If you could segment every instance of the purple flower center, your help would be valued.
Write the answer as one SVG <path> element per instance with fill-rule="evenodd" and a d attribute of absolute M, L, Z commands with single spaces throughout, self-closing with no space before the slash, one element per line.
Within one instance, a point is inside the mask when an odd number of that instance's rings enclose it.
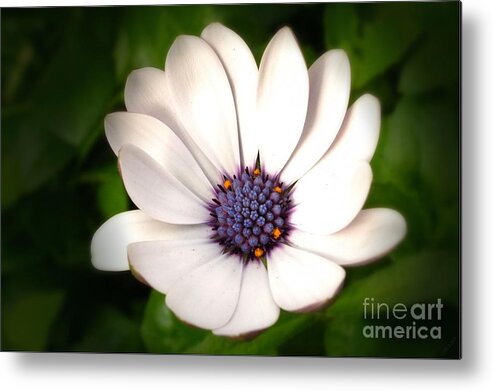
<path fill-rule="evenodd" d="M 290 198 L 291 188 L 286 188 L 277 176 L 271 177 L 257 168 L 252 171 L 247 168 L 241 170 L 239 175 L 235 175 L 231 178 L 225 175 L 223 184 L 217 186 L 216 197 L 210 205 L 211 217 L 210 224 L 215 232 L 213 239 L 222 245 L 226 252 L 240 255 L 243 259 L 248 260 L 262 257 L 278 244 L 284 241 L 290 230 L 289 215 L 292 207 Z"/>

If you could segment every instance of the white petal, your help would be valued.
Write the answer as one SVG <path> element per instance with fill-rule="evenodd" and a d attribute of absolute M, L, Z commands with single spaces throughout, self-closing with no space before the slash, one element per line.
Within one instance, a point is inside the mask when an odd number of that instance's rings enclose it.
<path fill-rule="evenodd" d="M 207 179 L 190 152 L 179 138 L 167 125 L 155 118 L 148 115 L 135 113 L 121 112 L 108 115 L 105 119 L 105 127 L 106 135 L 113 150 L 117 156 L 123 144 L 131 144 L 137 146 L 159 163 L 170 173 L 204 201 L 208 202 L 213 195 L 213 191 Z"/>
<path fill-rule="evenodd" d="M 166 78 L 165 72 L 159 69 L 148 67 L 133 71 L 128 77 L 127 80 L 124 93 L 126 106 L 129 112 L 147 114 L 158 119 L 169 127 L 183 142 L 192 154 L 213 186 L 217 183 L 218 178 L 220 179 L 219 171 L 204 154 L 200 147 L 193 141 L 182 123 L 176 110 Z"/>
<path fill-rule="evenodd" d="M 159 119 L 173 129 L 179 128 L 176 115 L 166 82 L 165 72 L 159 69 L 150 67 L 145 67 L 131 72 L 127 79 L 124 94 L 125 104 L 129 112 L 140 113 L 147 114 Z"/>
<path fill-rule="evenodd" d="M 129 143 L 120 149 L 119 160 L 120 170 L 126 190 L 133 202 L 144 212 L 155 219 L 175 224 L 194 224 L 208 222 L 209 214 L 205 203 L 201 200 L 147 154 L 139 148 Z"/>
<path fill-rule="evenodd" d="M 338 265 L 318 255 L 285 245 L 274 251 L 268 259 L 268 272 L 270 285 L 275 302 L 283 309 L 288 311 L 305 312 L 320 308 L 337 293 L 345 277 L 345 270 Z"/>
<path fill-rule="evenodd" d="M 285 27 L 274 36 L 266 48 L 261 61 L 259 73 L 259 85 L 257 98 L 258 106 L 258 118 L 260 155 L 262 163 L 273 173 L 280 172 L 298 143 L 302 132 L 307 111 L 309 86 L 308 75 L 302 53 L 291 30 Z"/>
<path fill-rule="evenodd" d="M 274 301 L 270 289 L 267 272 L 262 262 L 255 262 L 251 261 L 245 265 L 243 272 L 243 276 L 238 304 L 231 320 L 224 326 L 212 332 L 217 335 L 234 337 L 249 336 L 267 328 L 274 324 L 277 320 L 281 311 Z"/>
<path fill-rule="evenodd" d="M 181 122 L 187 130 L 189 135 L 216 167 L 227 173 L 235 172 L 238 168 L 240 162 L 237 123 L 233 97 L 230 85 L 224 68 L 215 52 L 203 39 L 190 36 L 180 36 L 175 40 L 168 53 L 166 60 L 166 70 L 167 82 L 174 100 L 174 104 Z"/>
<path fill-rule="evenodd" d="M 139 210 L 135 210 L 118 214 L 106 221 L 96 232 L 93 237 L 91 244 L 91 248 L 92 262 L 95 268 L 107 271 L 123 271 L 129 269 L 127 250 L 127 246 L 132 243 L 145 240 L 194 239 L 208 237 L 211 229 L 206 225 L 174 225 L 165 223 L 152 219 Z"/>
<path fill-rule="evenodd" d="M 226 71 L 233 93 L 235 101 L 243 160 L 248 165 L 253 165 L 257 156 L 258 150 L 258 145 L 257 128 L 255 125 L 254 117 L 256 112 L 256 98 L 258 74 L 258 69 L 253 54 L 241 37 L 231 30 L 218 23 L 212 23 L 203 30 L 201 37 L 209 43 L 215 51 L 220 59 Z"/>
<path fill-rule="evenodd" d="M 324 158 L 303 177 L 296 184 L 292 197 L 296 206 L 290 220 L 293 225 L 302 230 L 313 233 L 328 234 L 338 231 L 348 225 L 362 209 L 370 188 L 372 177 L 371 169 L 368 163 L 363 161 L 352 161 Z"/>
<path fill-rule="evenodd" d="M 404 238 L 406 231 L 406 223 L 402 215 L 395 211 L 390 209 L 379 208 L 362 210 L 354 220 L 344 229 L 331 235 L 312 234 L 297 230 L 290 232 L 289 239 L 292 244 L 300 248 L 316 253 L 344 266 L 360 265 L 379 258 L 390 251 Z"/>
<path fill-rule="evenodd" d="M 283 178 L 287 183 L 291 183 L 302 177 L 327 151 L 337 134 L 343 121 L 349 99 L 350 87 L 350 69 L 348 57 L 343 50 L 331 50 L 323 55 L 310 67 L 309 72 L 310 85 L 308 111 L 302 135 L 293 155 L 283 171 Z"/>
<path fill-rule="evenodd" d="M 239 257 L 225 254 L 181 277 L 172 285 L 166 297 L 166 305 L 181 319 L 185 322 L 206 329 L 215 329 L 226 324 L 234 313 L 238 302 L 243 265 Z"/>
<path fill-rule="evenodd" d="M 376 148 L 379 136 L 381 111 L 378 99 L 369 94 L 365 94 L 356 101 L 347 112 L 344 122 L 335 140 L 328 153 L 333 156 L 340 156 L 346 158 L 352 158 L 356 160 L 364 160 L 369 162 L 373 156 Z"/>
<path fill-rule="evenodd" d="M 131 244 L 128 248 L 129 261 L 133 269 L 153 288 L 163 293 L 167 293 L 174 282 L 186 274 L 220 256 L 222 249 L 220 245 L 207 238 L 196 240 L 172 240 L 148 241 Z"/>

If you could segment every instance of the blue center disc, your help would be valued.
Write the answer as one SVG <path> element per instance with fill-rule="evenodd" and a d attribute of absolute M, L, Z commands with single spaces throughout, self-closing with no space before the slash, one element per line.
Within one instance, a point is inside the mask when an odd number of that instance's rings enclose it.
<path fill-rule="evenodd" d="M 285 239 L 289 232 L 290 228 L 288 220 L 291 208 L 290 191 L 279 181 L 279 177 L 270 177 L 256 168 L 252 171 L 247 168 L 231 178 L 225 175 L 223 184 L 218 186 L 216 190 L 216 197 L 210 205 L 211 216 L 210 225 L 215 232 L 213 239 L 222 245 L 227 253 L 239 254 L 245 260 L 264 257 L 272 248 Z"/>

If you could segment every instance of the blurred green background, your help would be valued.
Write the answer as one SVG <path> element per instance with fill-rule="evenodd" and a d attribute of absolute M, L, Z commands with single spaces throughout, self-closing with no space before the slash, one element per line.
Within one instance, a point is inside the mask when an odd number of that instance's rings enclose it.
<path fill-rule="evenodd" d="M 388 3 L 273 5 L 3 9 L 1 15 L 1 195 L 2 219 L 1 256 L 2 350 L 128 352 L 415 357 L 458 357 L 460 348 L 459 243 L 459 32 L 460 6 L 458 2 L 434 3 Z M 400 211 L 407 220 L 409 233 L 399 248 L 375 264 L 349 270 L 345 287 L 334 303 L 325 310 L 305 315 L 282 314 L 278 324 L 250 342 L 230 341 L 181 324 L 163 305 L 163 296 L 142 285 L 128 273 L 105 273 L 95 270 L 90 263 L 89 245 L 94 232 L 110 216 L 132 208 L 118 174 L 115 158 L 104 136 L 103 119 L 107 113 L 124 109 L 123 92 L 126 77 L 132 69 L 146 66 L 163 67 L 166 53 L 177 34 L 198 34 L 208 23 L 218 20 L 239 33 L 249 44 L 257 59 L 276 30 L 287 24 L 294 30 L 309 65 L 327 49 L 344 48 L 350 57 L 352 73 L 351 102 L 366 91 L 375 94 L 381 100 L 383 120 L 379 145 L 372 163 L 375 177 L 366 207 L 390 207 Z M 443 301 L 442 340 L 375 340 L 363 338 L 363 298 L 368 297 L 391 304 Z"/>

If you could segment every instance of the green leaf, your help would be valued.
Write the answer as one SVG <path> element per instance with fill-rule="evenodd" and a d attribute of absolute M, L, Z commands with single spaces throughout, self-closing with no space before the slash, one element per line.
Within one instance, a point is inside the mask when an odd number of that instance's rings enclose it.
<path fill-rule="evenodd" d="M 166 55 L 171 45 L 178 35 L 184 34 L 199 36 L 201 32 L 209 23 L 216 22 L 222 23 L 236 31 L 250 47 L 257 60 L 259 60 L 263 50 L 275 29 L 282 27 L 286 20 L 299 12 L 299 6 L 289 5 L 257 4 L 259 5 L 237 5 L 233 6 L 225 5 L 218 6 L 208 5 L 197 6 L 133 7 L 125 14 L 114 53 L 116 64 L 116 73 L 119 81 L 124 81 L 132 70 L 143 67 L 154 67 L 163 69 Z M 253 30 L 252 25 L 256 26 Z"/>
<path fill-rule="evenodd" d="M 457 88 L 459 77 L 458 45 L 457 30 L 453 36 L 448 31 L 433 34 L 425 41 L 420 46 L 411 56 L 404 66 L 399 80 L 398 89 L 404 94 L 420 94 L 430 92 L 444 87 L 451 86 Z"/>
<path fill-rule="evenodd" d="M 128 8 L 124 17 L 114 53 L 117 78 L 121 81 L 125 80 L 129 72 L 135 69 L 143 67 L 154 67 L 163 69 L 166 53 L 177 36 L 181 34 L 200 35 L 201 30 L 209 23 L 215 20 L 210 6 L 176 6 L 160 7 L 148 6 L 146 7 L 136 7 Z"/>
<path fill-rule="evenodd" d="M 64 292 L 60 290 L 54 290 L 44 291 L 32 290 L 18 293 L 13 299 L 6 301 L 3 300 L 2 311 L 2 350 L 29 351 L 44 351 L 47 347 L 50 329 L 63 302 L 64 298 Z"/>
<path fill-rule="evenodd" d="M 149 352 L 158 353 L 183 353 L 185 349 L 203 339 L 208 332 L 191 327 L 178 320 L 165 305 L 165 296 L 153 290 L 150 295 L 147 303 L 141 328 L 141 334 L 146 347 Z"/>
<path fill-rule="evenodd" d="M 97 196 L 98 200 L 98 204 L 103 216 L 109 218 L 119 213 L 126 211 L 129 207 L 129 203 L 123 183 L 121 179 L 118 175 L 114 175 L 107 178 L 98 188 Z"/>
<path fill-rule="evenodd" d="M 195 354 L 213 354 L 236 355 L 276 355 L 280 346 L 297 334 L 313 322 L 316 318 L 318 314 L 292 314 L 283 312 L 280 317 L 277 323 L 266 331 L 250 341 L 238 341 L 210 334 L 199 343 L 188 349 L 185 352 Z"/>
<path fill-rule="evenodd" d="M 2 121 L 2 155 L 1 159 L 2 209 L 11 207 L 20 197 L 37 189 L 58 173 L 69 161 L 75 152 L 73 148 L 55 136 L 29 123 L 27 118 L 23 124 L 12 121 Z"/>
<path fill-rule="evenodd" d="M 460 14 L 458 2 L 450 2 L 443 4 L 431 3 L 431 9 L 426 15 L 425 32 L 418 47 L 403 66 L 398 85 L 399 91 L 405 94 L 418 94 L 429 93 L 441 89 L 447 89 L 454 94 L 458 92 L 459 82 L 459 38 Z"/>
<path fill-rule="evenodd" d="M 70 349 L 74 351 L 89 352 L 101 351 L 108 352 L 141 352 L 143 348 L 140 336 L 138 322 L 134 319 L 132 319 L 117 309 L 111 307 L 107 307 L 100 310 L 95 314 L 93 322 L 87 326 L 81 341 L 78 342 Z"/>
<path fill-rule="evenodd" d="M 250 48 L 258 64 L 259 64 L 265 47 L 276 31 L 286 25 L 286 21 L 292 20 L 297 15 L 303 14 L 309 24 L 311 21 L 307 16 L 309 11 L 319 15 L 321 11 L 319 5 L 311 4 L 295 5 L 297 4 L 243 4 L 241 5 L 222 5 L 214 8 L 215 21 L 220 22 L 231 28 L 243 38 Z M 315 56 L 310 49 L 305 45 L 301 45 L 307 64 L 311 62 Z M 310 29 L 299 29 L 291 25 L 298 39 L 302 39 L 303 33 Z"/>
<path fill-rule="evenodd" d="M 434 234 L 436 228 L 434 218 L 434 207 L 429 202 L 425 194 L 415 189 L 411 190 L 403 191 L 391 183 L 373 183 L 371 189 L 369 196 L 364 208 L 391 208 L 401 213 L 406 221 L 408 231 L 405 242 L 398 248 L 408 251 L 416 251 L 428 245 Z"/>
<path fill-rule="evenodd" d="M 105 175 L 98 187 L 97 193 L 98 205 L 100 210 L 105 218 L 109 218 L 117 214 L 128 210 L 129 206 L 129 201 L 121 178 L 115 165 L 111 165 L 109 170 L 105 170 Z"/>
<path fill-rule="evenodd" d="M 458 112 L 454 109 L 452 104 L 442 98 L 430 97 L 431 98 L 405 96 L 397 104 L 395 111 L 384 119 L 378 148 L 372 162 L 374 173 L 374 179 L 366 207 L 389 207 L 400 211 L 404 216 L 408 225 L 408 232 L 406 244 L 415 249 L 422 248 L 434 240 L 436 245 L 447 240 L 444 235 L 448 235 L 448 241 L 457 240 L 459 226 L 457 213 L 445 211 L 457 205 L 459 194 L 458 172 L 459 168 L 459 153 Z"/>
<path fill-rule="evenodd" d="M 330 47 L 340 47 L 346 49 L 348 49 L 355 45 L 360 39 L 359 32 L 360 19 L 357 12 L 357 8 L 355 4 L 328 4 L 325 11 L 324 18 L 325 37 L 326 45 Z"/>
<path fill-rule="evenodd" d="M 39 83 L 33 90 L 33 95 L 31 99 L 33 110 L 26 120 L 34 126 L 42 126 L 43 130 L 54 134 L 67 143 L 74 146 L 80 146 L 89 135 L 93 127 L 103 119 L 116 86 L 112 68 L 113 62 L 111 56 L 107 49 L 108 40 L 112 40 L 114 29 L 113 14 L 106 9 L 92 10 L 90 19 L 82 9 L 74 11 L 71 17 L 71 24 L 65 36 L 65 40 L 58 51 L 47 65 L 46 70 Z M 100 24 L 105 24 L 106 28 L 104 32 L 100 29 Z"/>
<path fill-rule="evenodd" d="M 413 188 L 422 180 L 434 189 L 438 196 L 453 199 L 457 190 L 456 186 L 459 153 L 458 144 L 459 136 L 458 123 L 459 119 L 457 109 L 445 100 L 434 98 L 417 98 L 405 96 L 399 101 L 395 110 L 384 122 L 382 129 L 382 136 L 372 164 L 377 172 L 376 178 L 387 180 L 402 186 L 406 189 Z"/>
<path fill-rule="evenodd" d="M 460 252 L 460 226 L 459 222 L 460 216 L 460 204 L 458 203 L 443 204 L 441 208 L 437 208 L 435 219 L 436 219 L 436 227 L 433 239 L 437 245 L 448 246 L 451 248 L 455 247 L 456 251 Z"/>
<path fill-rule="evenodd" d="M 372 161 L 372 166 L 375 171 L 375 181 L 380 182 L 391 182 L 405 192 L 415 189 L 420 179 L 418 170 L 420 158 L 420 148 L 419 135 L 422 126 L 416 118 L 416 113 L 420 108 L 420 102 L 411 99 L 403 98 L 398 102 L 394 112 L 382 121 L 381 137 L 374 157 Z"/>
<path fill-rule="evenodd" d="M 354 89 L 359 89 L 400 61 L 418 37 L 422 29 L 421 13 L 422 9 L 412 4 L 401 4 L 397 5 L 391 4 L 332 4 L 327 6 L 324 21 L 327 48 L 342 48 L 348 53 L 352 70 L 352 84 Z"/>
<path fill-rule="evenodd" d="M 97 192 L 96 193 L 98 207 L 103 217 L 107 219 L 117 214 L 125 211 L 129 209 L 129 200 L 116 164 L 111 164 L 83 174 L 80 178 L 80 182 L 96 185 Z"/>
<path fill-rule="evenodd" d="M 262 355 L 275 355 L 280 346 L 305 328 L 317 318 L 316 314 L 305 315 L 282 313 L 278 322 L 272 327 L 252 340 L 242 341 L 213 335 L 210 331 L 202 330 L 186 325 L 175 317 L 166 306 L 164 296 L 154 290 L 150 296 L 146 308 L 141 330 L 142 336 L 148 351 L 158 353 L 218 354 L 241 355 L 253 354 Z"/>
<path fill-rule="evenodd" d="M 460 167 L 459 158 L 459 123 L 460 123 L 458 102 L 449 103 L 443 99 L 430 98 L 432 99 L 421 99 L 419 108 L 416 112 L 416 121 L 422 127 L 418 133 L 421 149 L 419 170 L 423 181 L 431 190 L 436 204 L 440 205 L 444 202 L 458 204 L 459 196 L 459 171 Z"/>
<path fill-rule="evenodd" d="M 443 99 L 431 98 L 417 98 L 405 96 L 399 101 L 395 110 L 383 123 L 381 139 L 372 164 L 377 182 L 390 182 L 396 185 L 405 193 L 413 192 L 418 188 L 425 188 L 431 191 L 438 205 L 441 201 L 456 202 L 458 198 L 459 138 L 458 124 L 459 119 L 457 108 Z"/>
<path fill-rule="evenodd" d="M 80 194 L 80 189 L 71 187 L 64 183 L 27 198 L 22 204 L 20 210 L 12 209 L 6 217 L 7 222 L 14 220 L 19 224 L 22 234 L 13 245 L 22 247 L 22 243 L 35 247 L 36 251 L 47 258 L 41 260 L 45 266 L 52 268 L 56 265 L 66 267 L 81 266 L 85 267 L 89 266 L 88 260 L 90 240 L 94 228 L 90 225 L 90 221 L 87 211 L 87 202 Z"/>
<path fill-rule="evenodd" d="M 107 47 L 113 36 L 112 10 L 100 8 L 90 11 L 83 9 L 74 9 L 66 13 L 67 22 L 62 31 L 64 37 L 52 55 L 40 59 L 42 72 L 29 89 L 29 93 L 20 104 L 13 100 L 5 109 L 9 116 L 2 113 L 2 207 L 9 207 L 20 197 L 35 190 L 53 178 L 77 153 L 77 148 L 86 143 L 88 139 L 94 139 L 94 130 L 101 132 L 100 124 L 108 110 L 108 106 L 115 89 L 115 80 L 113 72 L 113 61 Z M 39 10 L 39 17 L 44 17 L 49 10 Z M 32 35 L 33 46 L 40 38 Z M 15 84 L 16 88 L 24 88 L 21 82 Z M 41 39 L 49 40 L 48 35 L 41 35 Z M 104 31 L 100 29 L 101 24 L 106 26 Z M 16 91 L 12 91 L 11 96 L 17 96 Z"/>
<path fill-rule="evenodd" d="M 370 276 L 352 281 L 346 286 L 336 301 L 326 312 L 329 319 L 327 325 L 325 343 L 327 354 L 339 356 L 415 356 L 440 356 L 446 349 L 451 339 L 457 333 L 459 296 L 458 291 L 459 272 L 458 253 L 447 250 L 436 250 L 400 257 L 394 256 L 391 262 L 381 269 L 373 272 Z M 364 319 L 363 302 L 366 297 L 374 299 L 375 303 L 386 303 L 390 306 L 400 302 L 409 305 L 417 303 L 434 303 L 439 297 L 444 304 L 444 319 L 440 323 L 444 329 L 445 337 L 440 340 L 428 340 L 424 343 L 418 340 L 407 341 L 403 340 L 394 340 L 386 341 L 364 338 L 362 331 L 364 326 L 369 323 L 369 319 Z"/>

